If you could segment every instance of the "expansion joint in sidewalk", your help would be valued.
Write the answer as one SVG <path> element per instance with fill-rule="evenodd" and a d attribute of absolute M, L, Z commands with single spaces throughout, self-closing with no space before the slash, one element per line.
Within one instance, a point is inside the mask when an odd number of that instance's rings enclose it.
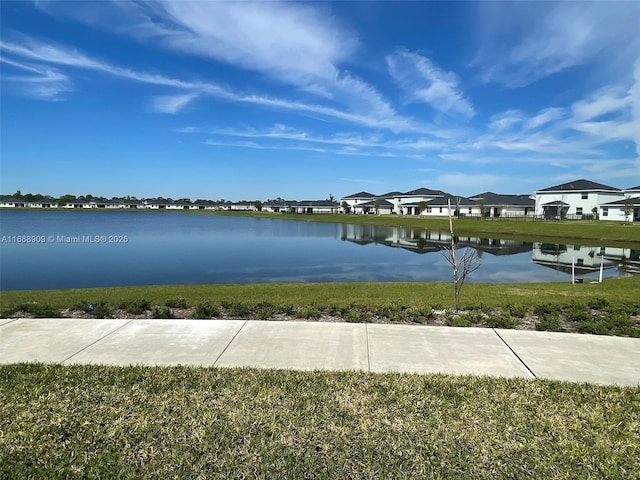
<path fill-rule="evenodd" d="M 497 335 L 504 344 L 518 360 L 534 378 L 537 378 L 536 374 L 532 371 L 529 367 L 515 351 L 504 339 L 497 331 L 494 327 L 493 330 L 496 335 Z"/>
<path fill-rule="evenodd" d="M 238 330 L 229 341 L 220 354 L 218 355 L 213 364 L 215 367 L 222 356 L 226 352 L 229 347 L 234 341 L 239 334 L 243 329 L 247 323 L 248 321 L 249 320 L 245 320 L 244 322 Z"/>
<path fill-rule="evenodd" d="M 110 336 L 121 329 L 130 324 L 134 320 L 130 320 L 125 323 L 111 331 L 107 333 L 78 351 L 70 355 L 61 361 L 60 364 L 64 364 L 64 363 L 80 353 L 84 351 L 97 343 Z"/>
<path fill-rule="evenodd" d="M 371 366 L 370 355 L 369 340 L 368 325 L 369 324 L 365 323 L 365 333 L 366 345 L 367 365 L 367 372 L 371 374 Z"/>

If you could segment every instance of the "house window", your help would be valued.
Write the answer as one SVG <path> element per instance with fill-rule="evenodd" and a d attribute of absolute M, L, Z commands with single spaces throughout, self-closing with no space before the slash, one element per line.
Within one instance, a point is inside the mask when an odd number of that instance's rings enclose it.
<path fill-rule="evenodd" d="M 439 207 L 439 213 L 442 213 L 443 209 L 442 207 Z"/>
<path fill-rule="evenodd" d="M 588 199 L 588 192 L 582 192 L 581 195 L 581 199 Z"/>
<path fill-rule="evenodd" d="M 576 210 L 576 214 L 578 215 L 582 215 L 583 213 L 583 208 L 581 207 L 577 207 Z"/>
<path fill-rule="evenodd" d="M 608 215 L 608 207 L 602 207 L 602 215 L 603 217 L 607 217 Z"/>
<path fill-rule="evenodd" d="M 468 210 L 468 213 L 471 214 L 472 214 L 472 210 L 471 206 Z"/>

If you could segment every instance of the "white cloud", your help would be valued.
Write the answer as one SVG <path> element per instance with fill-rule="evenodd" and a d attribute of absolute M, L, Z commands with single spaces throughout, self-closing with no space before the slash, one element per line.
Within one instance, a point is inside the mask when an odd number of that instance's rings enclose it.
<path fill-rule="evenodd" d="M 628 106 L 628 99 L 626 93 L 623 88 L 616 86 L 608 86 L 590 95 L 589 98 L 575 102 L 572 106 L 572 112 L 575 119 L 584 121 L 594 119 L 607 114 L 618 111 Z"/>
<path fill-rule="evenodd" d="M 7 74 L 6 69 L 3 75 L 3 79 L 10 82 L 20 90 L 23 94 L 41 99 L 58 101 L 64 99 L 62 94 L 73 90 L 72 82 L 66 75 L 53 68 L 40 65 L 33 65 L 14 61 L 5 57 L 0 57 L 0 62 L 10 66 L 19 71 L 19 73 L 12 74 L 12 73 Z"/>
<path fill-rule="evenodd" d="M 161 75 L 144 73 L 124 68 L 86 56 L 75 49 L 71 49 L 61 46 L 41 42 L 29 37 L 22 37 L 22 44 L 0 41 L 0 49 L 5 53 L 38 62 L 97 71 L 118 77 L 142 83 L 185 89 L 198 89 L 210 92 L 223 90 L 213 84 L 186 82 Z"/>
<path fill-rule="evenodd" d="M 526 117 L 523 112 L 516 110 L 507 110 L 509 111 L 502 112 L 492 115 L 488 126 L 489 130 L 499 132 L 509 130 L 517 124 L 522 124 Z"/>
<path fill-rule="evenodd" d="M 640 167 L 640 59 L 635 61 L 634 76 L 633 74 L 634 82 L 629 91 L 629 96 L 631 107 L 631 114 L 633 129 L 633 139 L 636 145 L 637 163 L 638 170 Z"/>
<path fill-rule="evenodd" d="M 157 96 L 152 99 L 150 106 L 151 110 L 156 112 L 174 114 L 181 110 L 194 99 L 198 97 L 198 93 L 188 93 L 184 94 L 170 95 Z"/>
<path fill-rule="evenodd" d="M 146 24 L 149 29 L 156 28 L 156 35 L 169 48 L 221 60 L 248 69 L 256 70 L 301 85 L 307 84 L 308 78 L 328 78 L 334 75 L 334 66 L 350 56 L 357 45 L 356 37 L 338 25 L 334 18 L 325 10 L 312 5 L 284 3 L 279 1 L 263 2 L 200 2 L 168 1 L 157 4 L 156 12 L 163 14 L 163 23 L 171 22 L 172 27 L 169 31 L 159 22 Z"/>
<path fill-rule="evenodd" d="M 317 5 L 276 1 L 264 2 L 245 1 L 241 2 L 192 2 L 171 0 L 164 2 L 122 2 L 114 4 L 110 8 L 100 7 L 111 29 L 121 34 L 132 36 L 155 47 L 160 46 L 171 51 L 197 56 L 229 64 L 239 69 L 257 72 L 268 78 L 300 89 L 333 103 L 336 110 L 346 111 L 355 115 L 371 117 L 385 123 L 396 122 L 398 116 L 389 102 L 372 86 L 341 68 L 341 64 L 349 59 L 359 46 L 356 35 L 342 25 L 331 14 L 328 8 Z M 71 11 L 66 5 L 61 6 L 67 16 L 92 24 L 99 24 L 99 20 L 93 11 L 81 5 Z M 54 14 L 51 8 L 45 7 Z"/>
<path fill-rule="evenodd" d="M 565 108 L 547 108 L 542 110 L 538 114 L 533 117 L 528 119 L 524 124 L 525 130 L 531 130 L 536 129 L 563 118 L 566 114 Z"/>
<path fill-rule="evenodd" d="M 299 88 L 334 103 L 337 109 L 349 112 L 356 116 L 366 116 L 384 124 L 397 122 L 399 117 L 389 102 L 371 85 L 341 69 L 340 65 L 351 57 L 357 48 L 357 37 L 338 23 L 326 9 L 313 4 L 286 3 L 277 1 L 267 2 L 195 2 L 171 1 L 160 4 L 155 10 L 161 17 L 160 22 L 147 20 L 139 31 L 146 31 L 154 41 L 159 40 L 167 48 L 228 63 L 238 68 L 260 72 L 266 76 Z M 169 30 L 166 23 L 173 25 Z"/>
<path fill-rule="evenodd" d="M 640 2 L 515 2 L 508 5 L 492 2 L 480 2 L 475 6 L 479 9 L 478 25 L 480 47 L 474 64 L 483 68 L 485 81 L 495 81 L 511 87 L 521 87 L 576 66 L 589 64 L 596 75 L 604 74 L 609 78 L 614 78 L 634 60 L 640 48 L 640 30 L 637 25 L 640 14 Z"/>
<path fill-rule="evenodd" d="M 629 88 L 618 86 L 609 86 L 599 90 L 590 95 L 586 99 L 576 102 L 572 106 L 572 116 L 568 121 L 569 128 L 586 134 L 595 141 L 602 143 L 621 141 L 635 142 L 636 152 L 638 156 L 637 165 L 640 169 L 640 57 L 635 64 L 633 80 Z"/>
<path fill-rule="evenodd" d="M 319 104 L 307 103 L 253 94 L 244 94 L 226 89 L 214 83 L 185 81 L 159 74 L 152 74 L 122 67 L 89 57 L 75 50 L 56 45 L 43 43 L 32 38 L 24 37 L 22 43 L 0 42 L 2 51 L 15 56 L 45 63 L 51 63 L 62 66 L 92 70 L 133 81 L 157 86 L 179 89 L 190 93 L 169 97 L 152 102 L 152 107 L 157 104 L 158 110 L 174 114 L 179 107 L 186 105 L 190 96 L 192 101 L 198 95 L 206 95 L 233 101 L 258 105 L 274 109 L 281 109 L 318 115 L 368 127 L 388 129 L 394 131 L 428 131 L 431 127 L 420 124 L 411 119 L 397 115 L 381 98 L 377 97 L 374 90 L 368 90 L 366 85 L 348 76 L 342 79 L 346 91 L 360 92 L 351 101 L 365 103 L 359 111 L 354 112 Z"/>
<path fill-rule="evenodd" d="M 450 115 L 460 115 L 466 118 L 471 118 L 476 114 L 471 104 L 460 91 L 459 80 L 455 73 L 442 70 L 426 57 L 401 49 L 390 55 L 386 57 L 387 64 L 390 74 L 396 83 L 407 92 L 411 100 L 427 103 L 437 110 Z"/>

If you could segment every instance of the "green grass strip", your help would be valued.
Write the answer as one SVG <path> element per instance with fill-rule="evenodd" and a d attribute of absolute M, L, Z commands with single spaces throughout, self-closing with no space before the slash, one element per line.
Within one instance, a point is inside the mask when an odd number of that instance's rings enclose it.
<path fill-rule="evenodd" d="M 178 302 L 193 306 L 206 302 L 217 303 L 241 303 L 252 305 L 267 302 L 274 304 L 288 304 L 298 306 L 345 306 L 349 305 L 380 306 L 391 302 L 407 307 L 440 307 L 453 305 L 453 286 L 448 283 L 324 283 L 276 284 L 192 285 L 145 286 L 77 289 L 12 291 L 3 291 L 0 299 L 2 311 L 10 310 L 23 303 L 37 303 L 60 309 L 90 303 L 105 302 L 115 307 L 119 305 L 139 302 L 154 305 Z M 600 284 L 542 283 L 520 284 L 489 284 L 471 283 L 465 284 L 461 294 L 462 306 L 479 305 L 496 306 L 517 305 L 530 306 L 541 302 L 564 303 L 575 301 L 585 301 L 596 297 L 606 299 L 609 303 L 638 301 L 640 276 L 616 279 L 608 279 Z"/>
<path fill-rule="evenodd" d="M 537 479 L 638 478 L 640 474 L 640 388 L 600 386 L 552 381 L 433 375 L 370 374 L 357 372 L 303 372 L 246 369 L 162 368 L 19 364 L 0 367 L 0 478 L 78 478 L 337 479 L 493 479 L 500 478 Z"/>

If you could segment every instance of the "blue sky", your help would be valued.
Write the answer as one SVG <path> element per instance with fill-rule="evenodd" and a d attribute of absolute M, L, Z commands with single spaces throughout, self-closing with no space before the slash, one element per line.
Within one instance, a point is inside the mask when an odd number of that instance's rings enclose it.
<path fill-rule="evenodd" d="M 194 2 L 184 1 L 1 2 L 1 193 L 26 193 L 158 196 L 221 199 L 322 199 L 332 194 L 337 198 L 363 190 L 378 194 L 427 187 L 466 196 L 481 192 L 526 193 L 581 177 L 626 189 L 640 184 L 640 2 L 329 2 Z"/>

